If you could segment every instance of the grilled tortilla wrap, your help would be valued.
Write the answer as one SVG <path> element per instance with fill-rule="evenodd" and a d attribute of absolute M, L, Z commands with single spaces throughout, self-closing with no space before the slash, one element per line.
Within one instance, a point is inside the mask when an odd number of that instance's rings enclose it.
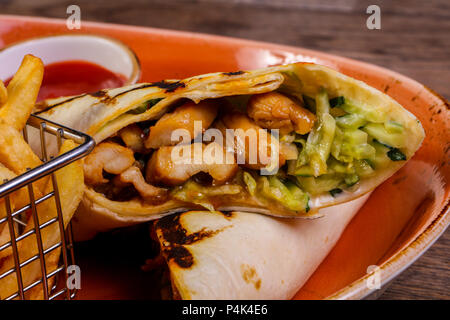
<path fill-rule="evenodd" d="M 334 246 L 347 225 L 369 196 L 365 195 L 353 201 L 320 210 L 325 216 L 311 221 L 296 219 L 281 219 L 253 213 L 237 212 L 226 213 L 193 211 L 161 218 L 156 224 L 156 233 L 169 269 L 174 298 L 189 299 L 291 299 L 303 285 Z"/>
<path fill-rule="evenodd" d="M 73 97 L 50 100 L 39 106 L 41 116 L 92 135 L 97 142 L 98 158 L 93 157 L 92 162 L 103 160 L 102 152 L 122 155 L 123 161 L 127 162 L 126 152 L 123 148 L 134 149 L 134 157 L 145 180 L 138 191 L 135 183 L 130 188 L 131 174 L 137 179 L 138 171 L 127 172 L 127 177 L 122 177 L 122 172 L 133 160 L 117 171 L 106 167 L 117 163 L 103 163 L 106 175 L 98 171 L 87 184 L 87 189 L 77 219 L 86 225 L 83 231 L 98 231 L 159 218 L 168 213 L 199 209 L 249 211 L 288 217 L 319 217 L 318 209 L 350 201 L 372 190 L 389 177 L 409 160 L 418 149 L 424 137 L 424 131 L 418 119 L 387 95 L 363 83 L 324 66 L 307 63 L 297 63 L 251 71 L 205 74 L 182 80 L 173 80 L 139 84 Z M 238 129 L 242 126 L 274 130 L 279 129 L 278 136 L 268 134 L 279 153 L 272 157 L 281 168 L 274 174 L 262 175 L 260 170 L 266 163 L 230 165 L 185 168 L 173 164 L 167 155 L 173 147 L 166 137 L 177 127 L 190 128 L 194 119 L 202 120 L 202 129 Z M 129 185 L 126 193 L 113 181 Z M 201 171 L 209 179 L 196 179 Z M 150 195 L 145 199 L 144 186 Z M 123 129 L 132 137 L 126 139 Z M 240 151 L 234 146 L 235 157 Z M 190 120 L 178 121 L 185 116 Z"/>

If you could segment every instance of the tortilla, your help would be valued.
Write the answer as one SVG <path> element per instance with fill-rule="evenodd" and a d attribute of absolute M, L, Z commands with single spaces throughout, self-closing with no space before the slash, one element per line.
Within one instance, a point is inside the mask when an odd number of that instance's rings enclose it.
<path fill-rule="evenodd" d="M 296 63 L 244 72 L 215 73 L 197 76 L 183 80 L 172 80 L 139 84 L 72 97 L 50 100 L 38 106 L 40 116 L 92 135 L 97 143 L 117 134 L 119 130 L 133 123 L 158 119 L 169 112 L 181 99 L 188 99 L 196 103 L 208 99 L 245 96 L 277 91 L 299 100 L 315 98 L 317 118 L 324 118 L 315 124 L 315 139 L 319 141 L 314 148 L 320 149 L 320 141 L 327 133 L 321 131 L 326 119 L 333 121 L 332 139 L 339 136 L 350 141 L 369 137 L 377 147 L 377 157 L 380 150 L 383 161 L 388 163 L 376 169 L 375 173 L 354 181 L 346 182 L 349 187 L 318 192 L 316 179 L 324 169 L 308 164 L 315 175 L 304 180 L 299 173 L 302 187 L 313 182 L 305 210 L 293 210 L 285 207 L 283 201 L 263 200 L 259 197 L 247 196 L 243 198 L 228 196 L 213 209 L 223 211 L 247 211 L 289 217 L 315 218 L 320 216 L 319 209 L 353 200 L 371 191 L 404 165 L 419 148 L 424 137 L 424 131 L 418 119 L 390 97 L 360 81 L 356 80 L 324 66 L 308 63 Z M 201 208 L 198 204 L 172 199 L 160 204 L 150 204 L 136 200 L 115 202 L 88 185 L 81 207 L 76 217 L 78 221 L 89 221 L 89 225 L 83 225 L 83 232 L 91 235 L 98 231 L 160 218 L 166 214 Z M 343 127 L 348 126 L 347 119 L 320 115 L 318 110 L 324 91 L 329 98 L 339 101 L 345 99 L 342 106 L 337 108 L 328 107 L 331 113 L 341 108 L 344 115 L 355 116 L 365 124 L 347 131 Z M 316 151 L 315 157 L 320 159 L 323 150 Z M 330 151 L 339 158 L 339 149 Z M 392 136 L 383 141 L 383 134 Z M 305 139 L 306 145 L 315 143 Z M 330 154 L 329 144 L 325 153 Z M 363 160 L 364 155 L 358 155 Z"/>
<path fill-rule="evenodd" d="M 369 194 L 352 201 L 320 210 L 325 217 L 311 221 L 299 219 L 272 218 L 264 215 L 244 212 L 228 212 L 230 213 L 192 211 L 163 218 L 156 223 L 156 233 L 169 269 L 174 295 L 184 299 L 202 300 L 207 299 L 215 300 L 226 299 L 291 299 L 312 274 L 334 246 L 345 228 L 369 196 Z"/>

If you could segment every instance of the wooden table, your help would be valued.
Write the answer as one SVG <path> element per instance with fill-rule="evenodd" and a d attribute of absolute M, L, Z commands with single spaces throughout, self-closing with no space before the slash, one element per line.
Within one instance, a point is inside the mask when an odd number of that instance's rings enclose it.
<path fill-rule="evenodd" d="M 224 35 L 279 43 L 309 48 L 373 63 L 399 72 L 428 86 L 448 99 L 450 98 L 450 2 L 446 0 L 388 0 L 384 1 L 328 0 L 158 0 L 151 1 L 145 0 L 124 1 L 118 0 L 79 0 L 75 2 L 81 7 L 82 19 L 87 20 L 156 27 Z M 380 299 L 450 299 L 450 231 L 447 230 L 431 249 L 394 281 Z M 67 7 L 72 1 L 48 0 L 36 1 L 14 0 L 0 0 L 0 13 L 66 18 Z M 381 30 L 369 30 L 366 26 L 366 7 L 375 3 L 381 8 Z"/>

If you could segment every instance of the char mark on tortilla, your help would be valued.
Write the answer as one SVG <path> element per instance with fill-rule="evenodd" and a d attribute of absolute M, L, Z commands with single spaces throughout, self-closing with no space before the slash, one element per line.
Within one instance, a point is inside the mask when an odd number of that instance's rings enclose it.
<path fill-rule="evenodd" d="M 247 264 L 241 264 L 241 269 L 242 277 L 244 281 L 250 284 L 253 284 L 256 290 L 259 290 L 261 286 L 261 280 L 258 275 L 254 267 Z"/>
<path fill-rule="evenodd" d="M 172 92 L 179 88 L 184 88 L 185 86 L 185 84 L 181 81 L 172 82 L 168 82 L 163 80 L 164 81 L 155 82 L 150 85 L 155 86 L 162 89 L 165 89 L 167 93 Z"/>
<path fill-rule="evenodd" d="M 237 71 L 233 72 L 224 72 L 223 75 L 233 76 L 236 75 L 240 75 L 246 73 L 243 71 Z"/>
<path fill-rule="evenodd" d="M 229 211 L 220 211 L 220 213 L 221 213 L 227 218 L 232 218 L 233 216 L 233 212 Z"/>
<path fill-rule="evenodd" d="M 74 96 L 69 98 L 69 99 L 64 100 L 52 105 L 47 105 L 47 104 L 44 100 L 42 103 L 38 103 L 39 106 L 40 104 L 39 111 L 34 113 L 37 114 L 43 113 L 49 111 L 54 108 L 60 105 L 67 103 L 76 99 L 81 98 L 89 94 L 82 94 L 80 95 Z"/>
<path fill-rule="evenodd" d="M 99 90 L 99 91 L 89 94 L 94 97 L 103 97 L 107 96 L 107 91 L 105 90 Z"/>
<path fill-rule="evenodd" d="M 188 268 L 192 266 L 194 262 L 193 257 L 189 250 L 184 246 L 193 244 L 207 238 L 211 237 L 228 227 L 226 227 L 216 230 L 205 230 L 205 228 L 190 234 L 186 234 L 189 232 L 180 224 L 180 215 L 171 215 L 161 219 L 156 223 L 156 227 L 161 230 L 163 247 L 162 250 L 168 261 L 172 260 L 182 268 Z"/>
<path fill-rule="evenodd" d="M 175 245 L 168 248 L 163 248 L 163 253 L 166 257 L 167 261 L 173 260 L 178 266 L 184 269 L 190 268 L 194 263 L 194 259 L 192 254 L 191 253 L 186 247 L 178 245 Z"/>
<path fill-rule="evenodd" d="M 162 89 L 166 89 L 166 93 L 174 92 L 177 88 L 184 88 L 186 84 L 181 81 L 168 81 L 162 80 L 164 81 L 160 81 L 151 83 L 145 83 L 141 85 L 124 91 L 117 94 L 110 98 L 113 99 L 118 98 L 118 97 L 133 91 L 139 90 L 151 87 L 157 87 Z"/>

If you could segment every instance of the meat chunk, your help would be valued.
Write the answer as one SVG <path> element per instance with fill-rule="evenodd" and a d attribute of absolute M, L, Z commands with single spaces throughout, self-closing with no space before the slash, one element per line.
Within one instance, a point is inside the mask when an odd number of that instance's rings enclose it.
<path fill-rule="evenodd" d="M 117 185 L 129 184 L 133 184 L 133 185 L 143 199 L 150 202 L 159 201 L 163 200 L 167 197 L 168 193 L 167 189 L 157 187 L 147 183 L 144 178 L 139 168 L 135 166 L 131 166 L 119 175 L 114 178 L 114 183 Z"/>
<path fill-rule="evenodd" d="M 150 128 L 150 132 L 148 137 L 145 142 L 145 147 L 155 149 L 164 146 L 169 146 L 177 144 L 180 141 L 172 141 L 172 132 L 178 129 L 185 129 L 190 135 L 190 140 L 192 140 L 198 132 L 194 132 L 195 121 L 201 121 L 201 130 L 204 132 L 212 123 L 217 115 L 218 107 L 218 103 L 210 100 L 204 100 L 197 104 L 193 102 L 188 102 L 177 108 L 171 113 L 167 113 L 158 120 L 154 126 Z"/>
<path fill-rule="evenodd" d="M 118 134 L 128 148 L 130 148 L 134 152 L 143 153 L 145 152 L 144 141 L 143 136 L 144 138 L 143 130 L 136 124 L 132 124 L 122 129 L 118 132 Z"/>
<path fill-rule="evenodd" d="M 279 141 L 266 130 L 259 126 L 245 114 L 238 112 L 234 112 L 224 115 L 216 124 L 217 128 L 223 132 L 225 128 L 234 130 L 234 141 L 226 141 L 227 150 L 230 151 L 230 144 L 234 150 L 238 164 L 242 165 L 248 168 L 255 169 L 260 169 L 265 168 L 273 164 L 278 154 L 278 167 L 283 166 L 286 160 L 281 151 Z"/>
<path fill-rule="evenodd" d="M 208 173 L 213 179 L 215 184 L 221 184 L 231 179 L 235 174 L 238 168 L 236 163 L 232 154 L 227 153 L 219 144 L 214 142 L 207 145 L 200 143 L 196 143 L 189 145 L 166 146 L 161 148 L 154 152 L 147 165 L 146 174 L 146 180 L 151 182 L 160 183 L 171 186 L 181 185 L 192 176 L 200 172 Z"/>
<path fill-rule="evenodd" d="M 133 165 L 135 161 L 133 151 L 116 143 L 110 142 L 103 142 L 96 146 L 92 152 L 85 159 L 84 165 L 85 181 L 91 185 L 96 185 L 108 182 L 108 180 L 103 177 L 103 170 L 112 174 L 120 174 Z"/>
<path fill-rule="evenodd" d="M 296 103 L 283 94 L 276 92 L 270 92 L 266 93 L 253 95 L 249 100 L 247 108 L 248 115 L 259 125 L 264 128 L 273 129 L 279 129 L 281 134 L 286 134 L 294 131 L 302 135 L 310 132 L 316 119 L 315 115 L 306 109 Z"/>

